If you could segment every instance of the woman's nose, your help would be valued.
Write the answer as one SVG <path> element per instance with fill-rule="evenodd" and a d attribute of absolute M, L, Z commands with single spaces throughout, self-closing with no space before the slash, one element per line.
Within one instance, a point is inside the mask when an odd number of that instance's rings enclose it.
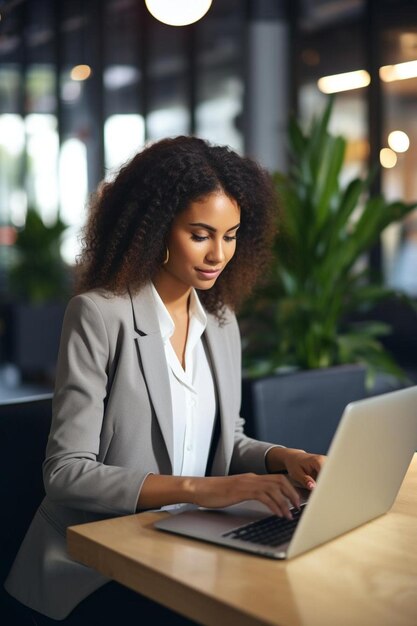
<path fill-rule="evenodd" d="M 223 248 L 223 241 L 217 241 L 213 240 L 211 246 L 206 255 L 208 261 L 212 263 L 220 263 L 224 261 L 225 256 Z"/>

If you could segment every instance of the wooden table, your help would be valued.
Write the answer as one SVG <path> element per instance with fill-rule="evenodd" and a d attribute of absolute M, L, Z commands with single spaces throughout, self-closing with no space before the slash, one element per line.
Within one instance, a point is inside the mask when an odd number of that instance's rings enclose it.
<path fill-rule="evenodd" d="M 234 625 L 249 626 L 268 624 L 289 626 L 417 626 L 417 457 L 416 453 L 394 506 L 389 513 L 327 544 L 287 562 L 272 560 L 157 531 L 152 524 L 167 513 L 144 513 L 71 527 L 68 531 L 68 549 L 73 558 L 111 578 L 203 624 L 210 626 Z"/>

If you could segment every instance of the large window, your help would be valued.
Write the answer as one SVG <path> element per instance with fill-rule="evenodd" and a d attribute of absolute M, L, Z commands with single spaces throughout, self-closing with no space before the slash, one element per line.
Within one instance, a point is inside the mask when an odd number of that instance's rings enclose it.
<path fill-rule="evenodd" d="M 93 118 L 91 77 L 95 69 L 92 65 L 91 36 L 91 15 L 86 4 L 79 0 L 61 0 L 60 4 L 58 29 L 60 50 L 59 69 L 59 94 L 61 106 L 61 124 L 60 133 L 61 147 L 59 159 L 59 180 L 60 214 L 63 221 L 68 226 L 63 243 L 63 254 L 67 262 L 73 263 L 78 250 L 78 236 L 80 228 L 85 220 L 85 207 L 89 183 L 94 184 L 95 141 L 93 130 Z"/>
<path fill-rule="evenodd" d="M 344 172 L 347 178 L 367 170 L 370 165 L 380 167 L 380 190 L 388 200 L 398 199 L 410 202 L 417 201 L 417 184 L 415 174 L 417 158 L 417 125 L 415 112 L 417 108 L 417 7 L 415 3 L 382 1 L 366 3 L 360 0 L 342 3 L 338 12 L 336 2 L 322 3 L 304 0 L 299 23 L 296 67 L 298 75 L 298 107 L 300 116 L 306 123 L 314 112 L 324 107 L 325 93 L 336 93 L 332 130 L 348 139 L 347 155 Z M 372 259 L 379 259 L 383 277 L 386 283 L 417 298 L 417 211 L 402 223 L 394 224 L 384 231 L 381 243 L 381 254 L 376 254 Z M 372 23 L 372 37 L 368 29 Z"/>
<path fill-rule="evenodd" d="M 18 35 L 21 19 L 20 13 L 16 12 L 0 22 L 0 169 L 0 226 L 15 222 L 21 224 L 24 220 L 26 205 L 26 197 L 23 190 L 24 181 L 25 130 L 23 118 L 24 86 L 24 76 L 22 70 L 22 42 Z M 3 249 L 3 259 L 8 251 Z"/>
<path fill-rule="evenodd" d="M 103 178 L 110 176 L 149 140 L 191 132 L 214 142 L 225 143 L 243 153 L 245 142 L 245 90 L 249 93 L 246 66 L 248 23 L 247 3 L 237 0 L 216 0 L 203 20 L 190 27 L 180 28 L 165 26 L 147 14 L 143 0 L 23 0 L 0 3 L 0 164 L 0 224 L 22 226 L 28 205 L 36 207 L 45 222 L 52 222 L 59 213 L 68 226 L 64 248 L 67 261 L 73 261 L 78 249 L 78 232 L 85 221 L 88 196 Z M 382 68 L 417 61 L 417 6 L 405 0 L 370 2 L 363 0 L 300 0 L 294 22 L 298 36 L 292 38 L 291 79 L 299 116 L 305 123 L 324 105 L 325 95 L 318 85 L 320 78 L 368 69 L 371 44 L 366 31 L 366 7 L 377 5 L 377 61 Z M 369 85 L 342 90 L 337 95 L 331 129 L 349 139 L 344 173 L 347 178 L 367 169 L 370 152 L 380 140 L 386 152 L 380 188 L 388 196 L 413 201 L 417 198 L 415 170 L 416 152 L 416 77 L 387 79 L 381 75 L 381 120 L 378 131 L 369 128 Z M 405 224 L 390 229 L 383 238 L 382 263 L 387 281 L 395 283 L 402 249 L 416 238 L 414 215 Z M 391 132 L 400 130 L 409 140 L 408 149 L 391 147 L 388 140 Z M 2 247 L 2 260 L 8 254 Z"/>
<path fill-rule="evenodd" d="M 382 45 L 381 68 L 380 73 L 384 107 L 384 119 L 382 132 L 383 146 L 383 158 L 385 162 L 382 185 L 385 195 L 394 199 L 399 197 L 409 202 L 417 202 L 417 179 L 416 175 L 417 155 L 417 120 L 416 116 L 417 104 L 417 22 L 408 26 L 385 28 L 381 34 Z M 385 232 L 383 240 L 384 268 L 387 281 L 394 287 L 404 291 L 412 296 L 417 297 L 417 210 L 400 224 L 394 225 Z"/>
<path fill-rule="evenodd" d="M 167 26 L 151 18 L 148 22 L 148 65 L 147 69 L 149 82 L 148 89 L 147 135 L 149 139 L 154 140 L 169 136 L 189 133 L 191 129 L 191 113 L 188 100 L 189 88 L 187 70 L 188 72 L 188 63 L 186 49 L 187 30 Z"/>
<path fill-rule="evenodd" d="M 344 20 L 328 23 L 327 12 L 311 11 L 308 19 L 302 20 L 298 62 L 300 81 L 298 95 L 298 107 L 301 120 L 308 125 L 314 115 L 325 107 L 328 93 L 334 93 L 335 101 L 331 124 L 331 132 L 344 136 L 348 140 L 344 171 L 344 176 L 348 179 L 359 174 L 366 167 L 369 154 L 369 143 L 367 121 L 367 102 L 366 85 L 353 89 L 349 83 L 349 74 L 363 69 L 366 65 L 366 55 L 361 18 L 360 6 L 356 5 L 354 11 L 342 16 Z M 339 78 L 339 86 L 334 84 Z"/>
<path fill-rule="evenodd" d="M 167 136 L 194 133 L 216 142 L 226 143 L 241 151 L 243 147 L 242 129 L 238 126 L 243 104 L 243 64 L 244 4 L 238 0 L 216 0 L 203 22 L 191 27 L 179 28 L 162 25 L 147 12 L 143 0 L 24 0 L 0 4 L 0 225 L 23 227 L 28 206 L 35 207 L 45 223 L 52 223 L 58 214 L 67 225 L 62 248 L 65 259 L 72 264 L 79 250 L 79 232 L 85 222 L 88 197 L 103 178 L 109 178 L 147 142 Z M 5 266 L 10 255 L 10 230 L 0 241 L 0 285 L 4 285 Z"/>
<path fill-rule="evenodd" d="M 116 0 L 107 0 L 105 4 L 104 23 L 104 65 L 103 72 L 104 94 L 104 145 L 106 176 L 111 177 L 116 170 L 136 152 L 142 148 L 145 140 L 145 126 L 143 112 L 143 55 L 142 28 L 140 18 L 141 14 L 136 0 L 125 0 L 122 4 Z"/>
<path fill-rule="evenodd" d="M 196 41 L 198 46 L 197 65 L 197 82 L 196 131 L 198 135 L 215 143 L 226 144 L 241 152 L 243 151 L 242 117 L 244 85 L 244 67 L 242 63 L 242 56 L 244 37 L 244 4 L 235 0 L 228 3 L 215 3 L 207 18 L 196 25 Z"/>
<path fill-rule="evenodd" d="M 53 6 L 50 0 L 43 0 L 39 2 L 29 3 L 25 6 L 27 24 L 24 55 L 26 60 L 25 81 L 25 111 L 26 157 L 25 185 L 28 206 L 37 209 L 46 223 L 55 222 L 58 212 L 58 163 L 59 149 L 58 126 L 56 111 L 56 76 L 53 62 L 54 50 L 54 19 Z"/>

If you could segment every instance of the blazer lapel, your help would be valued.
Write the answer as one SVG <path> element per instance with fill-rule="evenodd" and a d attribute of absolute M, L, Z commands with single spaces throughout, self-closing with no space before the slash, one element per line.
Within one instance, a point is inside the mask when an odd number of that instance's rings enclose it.
<path fill-rule="evenodd" d="M 153 295 L 150 285 L 145 285 L 137 295 L 131 297 L 135 327 L 135 339 L 138 346 L 146 381 L 151 399 L 166 447 L 172 468 L 173 464 L 173 431 L 172 408 L 169 377 L 164 350 L 155 309 Z M 209 314 L 205 333 L 205 337 L 215 380 L 219 405 L 220 425 L 220 436 L 214 456 L 211 474 L 216 475 L 224 475 L 228 470 L 233 450 L 234 439 L 233 404 L 229 388 L 230 374 L 229 369 L 235 365 L 227 360 L 224 342 L 217 321 Z"/>
<path fill-rule="evenodd" d="M 205 333 L 208 351 L 210 356 L 216 384 L 219 405 L 220 425 L 220 434 L 211 469 L 212 475 L 224 475 L 228 470 L 233 450 L 234 438 L 234 423 L 230 420 L 233 415 L 233 404 L 231 400 L 230 388 L 228 383 L 230 379 L 229 367 L 233 367 L 233 363 L 227 363 L 225 351 L 224 340 L 221 336 L 220 330 L 216 320 L 215 320 L 208 314 L 208 321 Z"/>
<path fill-rule="evenodd" d="M 148 390 L 166 447 L 171 464 L 173 468 L 173 435 L 172 408 L 169 377 L 166 361 L 164 348 L 160 333 L 159 326 L 155 310 L 153 295 L 150 285 L 145 285 L 136 296 L 131 296 L 135 328 L 135 337 L 138 347 Z"/>

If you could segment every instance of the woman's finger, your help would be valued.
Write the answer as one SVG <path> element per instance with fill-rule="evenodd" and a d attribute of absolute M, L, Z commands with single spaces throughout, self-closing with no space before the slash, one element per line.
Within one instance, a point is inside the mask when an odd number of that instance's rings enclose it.
<path fill-rule="evenodd" d="M 288 499 L 295 508 L 299 508 L 300 504 L 300 497 L 297 491 L 287 478 L 281 476 L 281 483 L 280 487 L 283 494 L 286 499 Z"/>
<path fill-rule="evenodd" d="M 290 504 L 297 509 L 300 505 L 300 499 L 298 493 L 286 478 L 282 477 L 280 481 L 270 494 L 275 501 L 283 515 L 288 519 L 292 519 L 292 514 L 290 508 Z"/>
<path fill-rule="evenodd" d="M 279 491 L 275 490 L 274 492 L 262 494 L 262 496 L 260 499 L 274 514 L 281 518 L 285 517 L 290 520 L 294 519 L 293 518 L 288 502 L 287 498 Z"/>

